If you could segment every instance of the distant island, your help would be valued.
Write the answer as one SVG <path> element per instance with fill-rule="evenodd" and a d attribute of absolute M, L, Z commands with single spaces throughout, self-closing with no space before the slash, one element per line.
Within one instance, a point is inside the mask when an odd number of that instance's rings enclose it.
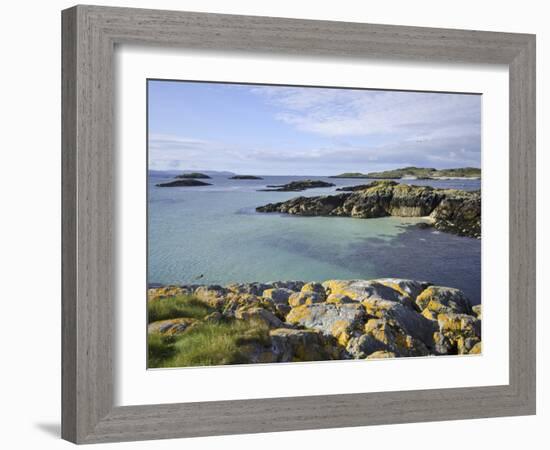
<path fill-rule="evenodd" d="M 301 191 L 312 188 L 316 188 L 331 187 L 335 186 L 334 184 L 319 180 L 305 180 L 303 181 L 295 181 L 282 185 L 268 185 L 267 188 L 269 189 L 261 189 L 258 191 L 277 192 L 296 192 Z"/>
<path fill-rule="evenodd" d="M 228 179 L 239 180 L 262 180 L 263 178 L 258 176 L 248 175 L 236 175 L 231 177 Z"/>
<path fill-rule="evenodd" d="M 189 173 L 184 173 L 176 176 L 175 178 L 180 179 L 210 179 L 211 177 L 203 173 L 197 172 L 191 172 Z"/>
<path fill-rule="evenodd" d="M 156 184 L 157 187 L 180 187 L 201 186 L 207 186 L 212 184 L 204 182 L 194 179 L 178 179 L 173 181 L 162 183 Z"/>
<path fill-rule="evenodd" d="M 328 177 L 330 178 L 369 178 L 368 174 L 361 173 L 357 172 L 346 172 L 338 175 L 330 176 Z"/>
<path fill-rule="evenodd" d="M 398 169 L 389 170 L 380 172 L 372 172 L 364 174 L 357 172 L 349 172 L 329 177 L 332 178 L 359 178 L 382 179 L 422 179 L 459 178 L 481 178 L 481 169 L 472 167 L 448 169 L 423 168 L 411 166 Z"/>

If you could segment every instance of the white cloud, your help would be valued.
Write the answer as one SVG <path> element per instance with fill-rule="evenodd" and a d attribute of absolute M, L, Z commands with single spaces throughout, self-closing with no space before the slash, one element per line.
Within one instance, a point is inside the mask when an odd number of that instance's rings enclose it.
<path fill-rule="evenodd" d="M 325 136 L 364 136 L 380 134 L 391 134 L 409 139 L 426 139 L 443 136 L 450 137 L 468 134 L 479 135 L 480 119 L 480 97 L 475 95 L 428 93 L 316 88 L 254 87 L 252 92 L 265 98 L 281 110 L 276 115 L 276 119 L 293 126 L 299 130 Z"/>

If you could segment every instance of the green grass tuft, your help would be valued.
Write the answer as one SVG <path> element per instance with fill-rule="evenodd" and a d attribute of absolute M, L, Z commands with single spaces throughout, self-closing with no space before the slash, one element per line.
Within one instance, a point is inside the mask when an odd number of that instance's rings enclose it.
<path fill-rule="evenodd" d="M 196 325 L 191 329 L 180 335 L 168 338 L 164 338 L 153 334 L 149 336 L 148 368 L 170 367 L 202 366 L 249 363 L 251 353 L 269 345 L 269 328 L 264 324 L 252 321 L 236 320 L 229 320 L 217 322 L 204 322 Z"/>
<path fill-rule="evenodd" d="M 209 314 L 216 310 L 202 302 L 193 296 L 187 295 L 170 297 L 148 301 L 148 323 L 150 323 L 161 320 L 180 318 L 185 318 L 202 319 Z"/>

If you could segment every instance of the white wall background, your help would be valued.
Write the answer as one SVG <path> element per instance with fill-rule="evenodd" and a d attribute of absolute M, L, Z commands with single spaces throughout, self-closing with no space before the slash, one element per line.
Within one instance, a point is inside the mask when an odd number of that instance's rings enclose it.
<path fill-rule="evenodd" d="M 1 422 L 0 443 L 5 448 L 67 448 L 71 445 L 59 439 L 60 395 L 60 35 L 60 10 L 73 5 L 72 1 L 54 0 L 43 2 L 4 2 L 0 22 L 2 64 L 0 90 L 0 145 L 1 157 L 0 275 L 2 298 L 0 401 Z M 189 0 L 127 1 L 120 0 L 98 2 L 109 5 L 348 21 L 537 33 L 538 215 L 538 279 L 543 280 L 548 274 L 548 239 L 539 231 L 549 227 L 548 208 L 542 208 L 550 182 L 542 176 L 550 167 L 542 150 L 548 143 L 549 131 L 543 127 L 550 121 L 548 80 L 550 31 L 544 2 L 534 0 L 498 1 L 463 0 L 459 2 L 388 0 L 384 2 L 267 0 Z M 448 450 L 467 447 L 509 449 L 527 446 L 541 449 L 548 438 L 547 423 L 550 418 L 550 396 L 544 382 L 543 365 L 548 362 L 550 350 L 549 334 L 544 330 L 545 316 L 543 284 L 539 281 L 538 328 L 538 416 L 310 431 L 119 444 L 117 448 L 172 448 L 203 449 L 220 447 L 241 449 L 299 447 L 331 448 L 354 446 L 418 449 L 444 448 Z"/>

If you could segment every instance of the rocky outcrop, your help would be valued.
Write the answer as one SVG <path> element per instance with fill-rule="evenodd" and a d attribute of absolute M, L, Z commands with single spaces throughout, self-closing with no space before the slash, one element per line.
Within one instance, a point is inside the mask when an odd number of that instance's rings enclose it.
<path fill-rule="evenodd" d="M 237 180 L 262 180 L 263 178 L 258 176 L 248 175 L 236 175 L 231 177 L 228 179 Z"/>
<path fill-rule="evenodd" d="M 473 306 L 461 290 L 433 285 L 429 282 L 403 279 L 381 278 L 372 280 L 327 280 L 321 283 L 296 281 L 261 283 L 236 283 L 225 286 L 207 285 L 166 286 L 149 289 L 149 302 L 164 301 L 172 296 L 190 295 L 212 309 L 204 319 L 176 318 L 149 323 L 149 332 L 174 337 L 191 332 L 205 322 L 245 321 L 259 323 L 267 330 L 267 340 L 255 343 L 243 338 L 242 357 L 249 362 L 280 362 L 340 359 L 369 359 L 422 356 L 479 354 L 481 350 L 481 306 Z"/>
<path fill-rule="evenodd" d="M 184 173 L 176 176 L 175 178 L 180 179 L 210 179 L 211 177 L 205 174 L 198 172 L 187 172 L 189 173 Z"/>
<path fill-rule="evenodd" d="M 178 179 L 173 181 L 162 183 L 156 184 L 157 187 L 181 187 L 202 186 L 207 186 L 212 184 L 204 182 L 194 179 L 185 179 L 181 178 L 183 179 Z"/>
<path fill-rule="evenodd" d="M 280 192 L 294 192 L 301 191 L 312 188 L 320 188 L 331 187 L 336 186 L 332 183 L 325 182 L 321 180 L 305 180 L 301 181 L 295 181 L 282 185 L 268 185 L 266 189 L 261 189 L 258 191 L 264 191 L 271 192 L 269 191 Z"/>
<path fill-rule="evenodd" d="M 194 320 L 186 318 L 175 318 L 177 319 L 172 319 L 156 321 L 148 325 L 148 333 L 158 333 L 167 336 L 171 336 L 179 334 L 184 332 L 191 324 L 195 322 Z"/>
<path fill-rule="evenodd" d="M 433 227 L 438 230 L 464 236 L 481 238 L 481 191 L 464 191 L 452 189 L 439 189 L 427 186 L 417 186 L 402 184 L 392 181 L 375 181 L 352 192 L 326 196 L 308 197 L 297 197 L 284 202 L 273 203 L 258 207 L 256 211 L 266 213 L 276 212 L 294 215 L 309 216 L 334 216 L 360 218 L 374 218 L 391 216 L 410 217 L 428 217 Z"/>

